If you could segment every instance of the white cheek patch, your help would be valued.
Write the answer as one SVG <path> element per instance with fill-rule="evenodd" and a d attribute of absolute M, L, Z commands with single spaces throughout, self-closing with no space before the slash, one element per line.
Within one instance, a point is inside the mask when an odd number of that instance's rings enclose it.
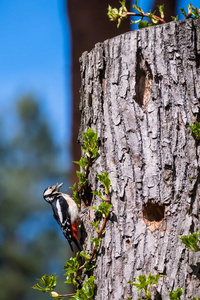
<path fill-rule="evenodd" d="M 61 222 L 62 225 L 63 223 L 63 217 L 60 203 L 59 202 L 58 200 L 56 204 L 56 205 L 59 217 L 59 218 Z"/>
<path fill-rule="evenodd" d="M 52 195 L 52 190 L 48 189 L 44 192 L 44 196 L 48 197 L 48 196 Z"/>
<path fill-rule="evenodd" d="M 46 197 L 47 201 L 51 202 L 52 201 L 54 200 L 54 197 Z"/>

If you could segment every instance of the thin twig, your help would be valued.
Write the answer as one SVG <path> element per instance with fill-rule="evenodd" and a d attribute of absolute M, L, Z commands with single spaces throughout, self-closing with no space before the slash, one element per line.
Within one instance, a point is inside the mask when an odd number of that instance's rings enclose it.
<path fill-rule="evenodd" d="M 101 228 L 98 234 L 97 238 L 98 240 L 101 236 L 106 224 L 107 219 L 106 215 L 103 220 L 103 223 Z M 95 254 L 96 254 L 97 250 L 97 248 L 99 247 L 95 246 L 92 253 L 90 258 L 88 262 L 87 263 L 88 264 L 90 264 L 91 263 L 93 259 Z M 84 269 L 86 263 L 85 262 L 78 270 L 77 273 L 81 270 Z M 110 201 L 110 195 L 107 195 L 106 202 L 107 203 L 111 202 Z"/>
<path fill-rule="evenodd" d="M 184 18 L 188 19 L 192 17 L 192 13 L 188 13 L 188 15 Z"/>
<path fill-rule="evenodd" d="M 58 297 L 65 297 L 72 296 L 76 295 L 76 293 L 72 293 L 70 294 L 59 294 Z"/>
<path fill-rule="evenodd" d="M 107 218 L 106 217 L 105 215 L 102 226 L 99 232 L 97 239 L 99 239 L 101 236 L 103 230 L 104 230 Z M 97 251 L 97 246 L 95 246 L 91 255 L 91 257 L 88 263 L 90 264 L 92 262 L 93 258 Z"/>
<path fill-rule="evenodd" d="M 135 16 L 141 17 L 145 17 L 149 18 L 149 14 L 147 13 L 142 13 L 142 14 L 131 12 L 128 12 L 124 13 L 124 15 Z M 164 24 L 167 22 L 163 19 L 155 15 L 152 16 L 157 19 Z"/>

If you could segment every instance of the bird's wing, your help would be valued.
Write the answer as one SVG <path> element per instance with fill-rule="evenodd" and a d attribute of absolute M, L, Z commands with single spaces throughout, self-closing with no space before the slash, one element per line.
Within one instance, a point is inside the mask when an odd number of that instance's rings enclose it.
<path fill-rule="evenodd" d="M 67 201 L 63 198 L 65 197 L 60 196 L 57 201 L 56 205 L 59 218 L 60 222 L 60 224 L 62 231 L 64 235 L 67 239 L 69 243 L 72 250 L 73 251 L 72 245 L 71 243 L 73 239 L 73 236 L 71 223 L 70 216 L 69 214 Z"/>

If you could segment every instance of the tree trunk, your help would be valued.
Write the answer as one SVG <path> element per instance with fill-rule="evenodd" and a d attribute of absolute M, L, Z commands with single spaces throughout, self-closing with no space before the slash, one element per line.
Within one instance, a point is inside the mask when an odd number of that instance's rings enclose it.
<path fill-rule="evenodd" d="M 79 104 L 80 98 L 79 92 L 81 83 L 80 74 L 79 58 L 84 51 L 89 51 L 93 48 L 95 43 L 99 42 L 130 30 L 131 27 L 129 18 L 123 23 L 118 30 L 116 22 L 110 22 L 107 13 L 108 3 L 112 6 L 120 6 L 116 0 L 106 1 L 108 0 L 66 0 L 67 10 L 68 12 L 71 29 L 72 57 L 72 92 L 73 96 L 72 109 L 72 150 L 72 157 L 74 161 L 78 160 L 80 156 L 80 149 L 77 145 L 77 139 L 80 122 Z M 76 171 L 79 167 L 74 164 L 70 178 L 71 178 L 71 183 L 77 181 Z M 126 1 L 127 8 L 130 8 L 131 0 Z"/>
<path fill-rule="evenodd" d="M 99 134 L 99 157 L 93 162 L 88 182 L 92 190 L 99 190 L 99 183 L 96 179 L 96 175 L 108 171 L 112 186 L 111 201 L 113 207 L 100 248 L 94 273 L 96 279 L 97 289 L 95 300 L 137 299 L 144 294 L 135 292 L 137 288 L 126 283 L 140 275 L 163 274 L 152 290 L 153 299 L 169 300 L 169 292 L 180 287 L 184 290 L 181 299 L 200 298 L 200 254 L 191 252 L 180 241 L 179 235 L 187 235 L 200 229 L 199 222 L 199 213 L 200 185 L 199 178 L 200 160 L 199 156 L 200 148 L 187 125 L 192 125 L 196 119 L 200 120 L 200 20 L 183 20 L 126 33 L 96 45 L 90 53 L 84 52 L 81 59 L 82 86 L 81 91 L 81 112 L 82 116 L 80 132 L 86 131 L 90 125 Z M 96 214 L 90 212 L 90 219 L 84 222 L 87 234 L 85 241 L 85 251 L 91 251 L 91 237 L 95 237 L 95 233 L 90 223 Z M 100 203 L 99 197 L 93 197 L 92 206 Z"/>

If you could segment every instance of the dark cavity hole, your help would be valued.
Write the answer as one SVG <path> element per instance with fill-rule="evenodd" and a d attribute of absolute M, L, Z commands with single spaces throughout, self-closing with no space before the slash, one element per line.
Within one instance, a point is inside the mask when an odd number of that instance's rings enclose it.
<path fill-rule="evenodd" d="M 147 221 L 152 222 L 159 222 L 163 220 L 164 219 L 165 207 L 164 205 L 156 203 L 149 202 L 144 206 L 143 211 L 143 216 Z"/>
<path fill-rule="evenodd" d="M 151 92 L 151 86 L 153 78 L 153 77 L 150 66 L 149 65 L 145 59 L 144 59 L 140 48 L 137 53 L 137 58 L 136 73 L 136 77 L 135 94 L 136 92 L 135 100 L 139 105 L 141 107 L 147 104 L 150 98 Z"/>

